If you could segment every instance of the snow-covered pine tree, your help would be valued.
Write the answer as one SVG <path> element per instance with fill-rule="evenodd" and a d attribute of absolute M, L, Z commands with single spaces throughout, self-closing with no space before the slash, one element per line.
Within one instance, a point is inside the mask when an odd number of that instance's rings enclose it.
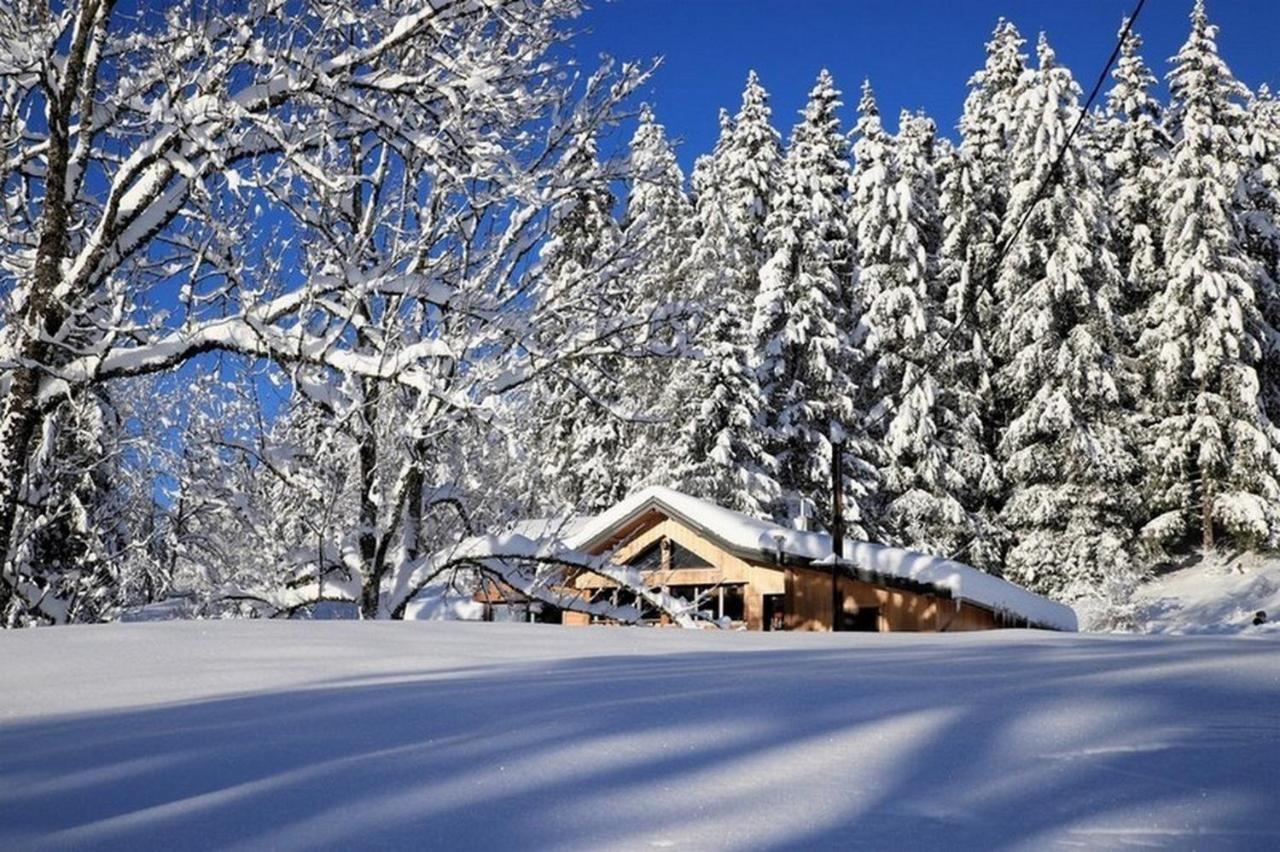
<path fill-rule="evenodd" d="M 1243 206 L 1242 220 L 1246 250 L 1257 266 L 1259 306 L 1266 328 L 1259 374 L 1262 403 L 1273 428 L 1280 424 L 1280 337 L 1275 333 L 1280 327 L 1280 102 L 1264 84 L 1250 101 L 1246 135 L 1247 158 L 1243 197 L 1237 202 Z M 1276 441 L 1280 444 L 1280 433 L 1273 432 Z"/>
<path fill-rule="evenodd" d="M 1242 101 L 1248 93 L 1217 53 L 1216 27 L 1209 23 L 1203 2 L 1197 0 L 1191 15 L 1191 30 L 1168 75 L 1171 97 L 1167 128 L 1174 144 L 1158 211 L 1164 224 L 1165 286 L 1152 300 L 1140 348 L 1153 367 L 1152 408 L 1154 437 L 1146 464 L 1155 472 L 1150 520 L 1142 531 L 1150 542 L 1176 542 L 1197 532 L 1206 551 L 1215 548 L 1215 532 L 1223 531 L 1238 545 L 1274 541 L 1280 525 L 1280 458 L 1272 437 L 1273 427 L 1262 404 L 1259 373 L 1264 344 L 1273 334 L 1259 308 L 1258 268 L 1246 249 L 1246 236 L 1236 206 L 1242 193 L 1245 168 L 1242 142 L 1247 115 Z"/>
<path fill-rule="evenodd" d="M 748 287 L 749 266 L 737 255 L 744 246 L 732 233 L 718 168 L 724 161 L 718 156 L 701 161 L 697 212 L 699 235 L 692 249 L 688 273 L 694 300 L 704 308 L 693 357 L 680 361 L 669 393 L 677 401 L 672 440 L 663 469 L 680 490 L 758 517 L 768 517 L 780 492 L 773 474 L 775 460 L 766 453 L 762 439 L 763 399 L 750 359 L 749 331 L 751 302 Z"/>
<path fill-rule="evenodd" d="M 1168 144 L 1162 125 L 1162 107 L 1152 92 L 1157 80 L 1141 56 L 1142 39 L 1131 31 L 1122 43 L 1120 58 L 1112 75 L 1115 82 L 1107 94 L 1105 119 L 1095 132 L 1104 155 L 1104 191 L 1113 219 L 1112 246 L 1124 283 L 1118 306 L 1139 329 L 1150 298 L 1163 285 L 1162 228 L 1156 204 L 1167 164 Z M 1125 20 L 1120 32 L 1129 24 Z"/>
<path fill-rule="evenodd" d="M 624 424 L 611 409 L 617 377 L 601 372 L 602 359 L 565 362 L 544 374 L 533 401 L 532 435 L 538 447 L 536 454 L 538 491 L 548 510 L 557 511 L 570 508 L 597 512 L 624 496 L 628 483 L 619 477 L 616 463 L 624 448 Z M 604 322 L 621 312 L 623 295 L 614 292 L 614 275 L 624 235 L 613 213 L 615 201 L 607 176 L 598 159 L 595 135 L 584 131 L 563 157 L 563 169 L 573 177 L 566 184 L 579 187 L 553 207 L 549 238 L 540 251 L 539 296 L 545 320 L 539 332 L 551 341 L 573 333 L 574 328 Z"/>
<path fill-rule="evenodd" d="M 864 87 L 860 113 L 852 206 L 858 229 L 859 280 L 869 301 L 862 321 L 867 331 L 866 350 L 872 362 L 868 383 L 873 438 L 882 442 L 880 473 L 886 535 L 898 544 L 950 556 L 984 535 L 981 520 L 966 509 L 962 499 L 970 486 L 965 474 L 975 459 L 985 455 L 962 428 L 961 400 L 947 378 L 946 319 L 941 315 L 937 259 L 942 236 L 934 165 L 936 126 L 927 116 L 901 113 L 897 138 L 885 137 L 869 85 Z"/>
<path fill-rule="evenodd" d="M 893 139 L 883 125 L 870 80 L 863 82 L 854 132 L 856 139 L 853 148 L 855 164 L 851 174 L 849 204 L 852 238 L 857 263 L 855 281 L 852 293 L 854 317 L 860 318 L 865 327 L 858 332 L 865 333 L 866 327 L 873 319 L 868 313 L 886 287 L 894 286 L 892 279 L 900 280 L 892 245 L 899 212 L 894 194 L 898 175 Z M 874 406 L 886 393 L 893 394 L 886 378 L 876 375 L 874 371 L 868 374 L 870 381 L 862 390 Z"/>
<path fill-rule="evenodd" d="M 700 155 L 696 160 L 690 178 L 690 203 L 694 205 L 695 211 L 700 211 L 703 198 L 708 193 L 722 193 L 721 176 L 718 164 L 722 162 L 733 133 L 733 118 L 726 109 L 721 108 L 718 115 L 719 135 L 712 153 Z M 695 238 L 701 234 L 702 223 L 700 215 L 696 215 L 694 221 L 694 234 Z M 722 207 L 724 201 L 718 202 Z"/>
<path fill-rule="evenodd" d="M 1004 224 L 1006 240 L 1032 204 L 1030 218 L 1003 263 L 996 283 L 997 295 L 1008 308 L 997 339 L 1010 359 L 997 378 L 1002 402 L 1011 418 L 998 447 L 1011 493 L 1001 515 L 1014 540 L 1006 561 L 1006 576 L 1037 591 L 1070 596 L 1105 591 L 1117 607 L 1125 603 L 1140 574 L 1132 558 L 1133 485 L 1138 469 L 1127 396 L 1133 382 L 1119 350 L 1123 342 L 1122 321 L 1115 308 L 1121 281 L 1111 254 L 1099 172 L 1078 138 L 1062 153 L 1070 128 L 1079 116 L 1078 89 L 1068 69 L 1058 65 L 1043 34 L 1037 47 L 1038 65 L 1019 100 L 1015 142 L 1011 158 L 1011 197 Z M 1036 189 L 1048 182 L 1046 195 L 1036 204 Z"/>
<path fill-rule="evenodd" d="M 992 353 L 991 332 L 1000 321 L 993 292 L 994 262 L 1000 225 L 1007 204 L 1009 150 L 1013 134 L 1014 108 L 1026 68 L 1022 36 L 1013 24 L 1000 18 L 986 47 L 986 63 L 969 80 L 970 89 L 959 124 L 962 139 L 942 167 L 940 204 L 943 218 L 943 237 L 939 265 L 945 319 L 951 324 L 949 351 L 944 356 L 948 385 L 955 391 L 958 417 L 956 445 L 967 447 L 962 470 L 969 485 L 964 498 L 965 510 L 978 522 L 979 533 L 965 549 L 965 559 L 993 571 L 1002 564 L 1005 545 L 999 524 L 999 510 L 1007 494 L 995 460 L 996 433 L 1001 418 L 995 407 L 992 376 L 998 366 Z"/>
<path fill-rule="evenodd" d="M 863 413 L 856 409 L 853 397 L 862 363 L 850 340 L 853 326 L 847 292 L 852 263 L 846 205 L 848 175 L 847 144 L 835 112 L 842 102 L 830 74 L 823 69 L 794 130 L 786 153 L 781 184 L 769 215 L 767 244 L 772 255 L 760 273 L 761 289 L 755 299 L 752 326 L 758 374 L 766 403 L 768 448 L 779 462 L 779 482 L 786 498 L 813 500 L 820 518 L 828 519 L 831 497 L 831 439 L 846 441 L 846 501 L 851 532 L 866 535 L 875 493 L 874 449 L 862 429 Z"/>
<path fill-rule="evenodd" d="M 722 121 L 722 140 L 717 153 L 719 180 L 731 236 L 735 243 L 733 256 L 742 265 L 740 271 L 751 298 L 760 290 L 759 273 L 772 253 L 766 244 L 767 222 L 781 179 L 782 157 L 779 132 L 772 126 L 768 95 L 753 70 L 748 76 L 739 111 L 727 125 Z"/>
<path fill-rule="evenodd" d="M 628 313 L 652 319 L 642 327 L 639 342 L 657 353 L 668 352 L 670 356 L 623 360 L 618 366 L 616 396 L 625 411 L 639 413 L 635 423 L 625 424 L 621 454 L 613 460 L 615 478 L 625 482 L 628 489 L 667 478 L 660 463 L 670 446 L 670 435 L 684 415 L 670 391 L 675 365 L 674 356 L 684 349 L 690 329 L 686 304 L 690 302 L 687 284 L 689 256 L 694 234 L 694 213 L 684 189 L 684 176 L 672 147 L 648 104 L 641 107 L 637 129 L 630 143 L 630 187 L 624 220 L 625 238 L 638 259 L 625 283 Z"/>

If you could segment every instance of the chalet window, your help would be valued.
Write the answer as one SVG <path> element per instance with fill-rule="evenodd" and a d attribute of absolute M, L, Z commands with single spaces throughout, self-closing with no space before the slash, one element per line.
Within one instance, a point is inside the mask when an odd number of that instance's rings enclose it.
<path fill-rule="evenodd" d="M 703 569 L 713 567 L 709 562 L 691 551 L 674 542 L 671 542 L 671 566 L 672 570 L 689 569 Z"/>
<path fill-rule="evenodd" d="M 648 546 L 630 560 L 627 564 L 644 572 L 657 571 L 669 567 L 670 570 L 713 568 L 711 563 L 689 550 L 669 539 L 664 538 Z M 669 561 L 664 562 L 663 555 L 664 548 L 667 552 Z"/>
<path fill-rule="evenodd" d="M 721 587 L 723 594 L 723 615 L 733 621 L 740 622 L 745 620 L 745 597 L 744 593 L 745 585 L 729 585 Z"/>
<path fill-rule="evenodd" d="M 743 585 L 726 585 L 722 586 L 704 585 L 679 585 L 668 587 L 668 592 L 672 595 L 692 602 L 701 598 L 698 602 L 699 609 L 713 617 L 718 618 L 722 615 L 733 621 L 745 621 L 745 601 Z M 723 609 L 720 601 L 723 594 Z"/>
<path fill-rule="evenodd" d="M 662 569 L 662 541 L 654 543 L 647 547 L 629 561 L 629 565 L 638 569 L 643 572 L 657 571 Z"/>

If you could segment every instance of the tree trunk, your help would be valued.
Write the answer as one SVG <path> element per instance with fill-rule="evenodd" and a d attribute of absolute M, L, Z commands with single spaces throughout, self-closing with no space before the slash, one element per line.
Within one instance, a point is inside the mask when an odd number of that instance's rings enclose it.
<path fill-rule="evenodd" d="M 1202 506 L 1202 539 L 1204 555 L 1206 559 L 1210 557 L 1215 549 L 1214 532 L 1214 519 L 1212 491 L 1209 481 L 1202 470 L 1201 502 Z"/>
<path fill-rule="evenodd" d="M 81 92 L 88 50 L 95 26 L 105 27 L 112 3 L 86 2 L 80 7 L 74 36 L 68 52 L 61 91 L 46 87 L 48 138 L 43 204 L 34 270 L 28 289 L 25 310 L 13 342 L 18 364 L 12 371 L 10 386 L 0 409 L 0 563 L 6 565 L 11 555 L 18 503 L 34 436 L 44 416 L 36 404 L 40 378 L 39 367 L 49 354 L 45 335 L 54 336 L 66 317 L 66 306 L 53 297 L 61 279 L 61 264 L 68 251 L 69 200 L 66 193 L 70 145 L 69 128 L 72 108 Z M 92 98 L 85 96 L 83 101 L 92 105 Z"/>
<path fill-rule="evenodd" d="M 373 496 L 377 483 L 377 463 L 378 457 L 377 426 L 381 388 L 378 380 L 364 381 L 363 433 L 360 438 L 358 453 L 360 481 L 360 526 L 358 541 L 362 571 L 361 619 L 375 619 L 379 616 L 380 588 L 384 571 L 378 545 L 379 508 Z"/>

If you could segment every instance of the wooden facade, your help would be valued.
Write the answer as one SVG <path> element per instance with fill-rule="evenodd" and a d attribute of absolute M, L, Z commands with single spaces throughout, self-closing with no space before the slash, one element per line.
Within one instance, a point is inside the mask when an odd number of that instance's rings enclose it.
<path fill-rule="evenodd" d="M 896 589 L 842 576 L 839 580 L 839 595 L 843 603 L 839 629 L 881 632 L 916 631 L 934 631 L 951 632 L 992 629 L 1005 625 L 1000 615 L 980 606 L 931 594 Z M 833 606 L 832 579 L 829 571 L 809 568 L 786 568 L 786 628 L 793 630 L 830 630 Z"/>
<path fill-rule="evenodd" d="M 589 547 L 587 551 L 596 554 L 612 551 L 617 563 L 641 567 L 650 587 L 678 594 L 683 590 L 704 590 L 704 605 L 714 616 L 728 593 L 736 603 L 741 595 L 741 613 L 732 621 L 749 630 L 830 631 L 833 606 L 831 568 L 789 563 L 784 556 L 736 552 L 682 520 L 652 509 L 626 523 Z M 1016 625 L 998 613 L 967 601 L 957 601 L 936 590 L 895 588 L 890 582 L 879 583 L 843 576 L 839 580 L 843 609 L 837 629 L 879 632 L 898 631 L 960 631 L 990 629 Z M 597 575 L 579 575 L 569 583 L 585 596 L 609 595 L 616 584 Z M 563 624 L 587 624 L 593 620 L 584 613 L 562 612 Z M 693 566 L 679 564 L 672 553 L 689 554 L 699 562 Z M 638 564 L 647 553 L 650 562 Z"/>

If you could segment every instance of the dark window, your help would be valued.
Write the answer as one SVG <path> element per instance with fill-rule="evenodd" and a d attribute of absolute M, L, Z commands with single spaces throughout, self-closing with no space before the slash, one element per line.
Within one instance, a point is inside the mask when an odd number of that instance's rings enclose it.
<path fill-rule="evenodd" d="M 691 551 L 668 539 L 661 539 L 645 548 L 626 564 L 645 572 L 662 570 L 663 566 L 663 547 L 669 548 L 670 556 L 669 566 L 672 570 L 687 569 L 701 569 L 714 567 L 709 562 Z"/>
<path fill-rule="evenodd" d="M 741 621 L 745 619 L 744 587 L 740 585 L 717 586 L 709 585 L 677 585 L 667 587 L 668 593 L 674 597 L 697 603 L 699 610 L 714 618 L 720 617 L 721 607 L 720 598 L 723 593 L 723 615 L 733 621 Z"/>
<path fill-rule="evenodd" d="M 711 568 L 713 566 L 701 557 L 672 541 L 671 546 L 671 569 Z"/>
<path fill-rule="evenodd" d="M 662 568 L 662 557 L 661 540 L 647 547 L 631 559 L 627 564 L 643 571 L 656 571 Z"/>
<path fill-rule="evenodd" d="M 745 621 L 745 606 L 744 585 L 731 585 L 722 587 L 724 595 L 724 616 L 734 621 Z"/>

